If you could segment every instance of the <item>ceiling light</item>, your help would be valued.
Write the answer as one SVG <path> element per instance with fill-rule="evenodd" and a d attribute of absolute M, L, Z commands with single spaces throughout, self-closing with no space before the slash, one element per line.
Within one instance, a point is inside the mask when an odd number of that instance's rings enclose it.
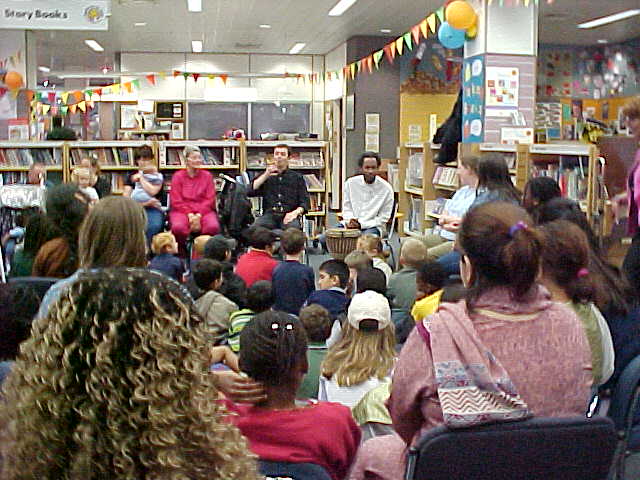
<path fill-rule="evenodd" d="M 589 29 L 598 27 L 607 24 L 626 19 L 635 16 L 640 15 L 640 9 L 631 9 L 633 10 L 628 10 L 604 17 L 595 19 L 590 21 L 579 24 L 577 28 L 585 29 Z"/>
<path fill-rule="evenodd" d="M 201 53 L 203 48 L 203 42 L 201 41 L 195 40 L 191 42 L 192 46 L 192 49 L 193 53 Z"/>
<path fill-rule="evenodd" d="M 380 31 L 381 33 L 388 34 L 392 32 L 392 30 L 390 29 L 381 29 Z"/>
<path fill-rule="evenodd" d="M 147 25 L 147 22 L 137 22 L 133 24 L 135 25 L 133 26 L 138 27 L 143 27 Z"/>
<path fill-rule="evenodd" d="M 289 54 L 296 54 L 300 52 L 306 45 L 306 43 L 296 43 L 291 49 L 289 52 Z"/>
<path fill-rule="evenodd" d="M 193 12 L 201 12 L 202 10 L 202 0 L 187 0 L 188 7 L 188 11 Z"/>
<path fill-rule="evenodd" d="M 45 66 L 39 66 L 38 69 L 39 71 L 47 73 L 50 72 L 50 68 Z"/>
<path fill-rule="evenodd" d="M 337 4 L 329 11 L 328 16 L 340 16 L 350 8 L 357 0 L 339 0 Z"/>
<path fill-rule="evenodd" d="M 91 39 L 88 39 L 84 41 L 86 45 L 90 47 L 92 49 L 97 52 L 103 52 L 104 48 L 96 41 Z"/>
<path fill-rule="evenodd" d="M 272 28 L 271 25 L 267 24 L 261 24 L 260 23 L 259 28 L 264 29 L 270 29 Z"/>
<path fill-rule="evenodd" d="M 597 40 L 597 43 L 600 44 L 607 44 L 608 42 L 608 40 L 604 39 L 601 39 Z"/>

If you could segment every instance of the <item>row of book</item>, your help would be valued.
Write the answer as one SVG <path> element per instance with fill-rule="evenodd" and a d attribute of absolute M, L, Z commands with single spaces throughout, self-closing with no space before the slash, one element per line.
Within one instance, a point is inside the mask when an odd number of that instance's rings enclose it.
<path fill-rule="evenodd" d="M 423 183 L 423 175 L 424 155 L 421 151 L 420 153 L 415 153 L 410 155 L 408 159 L 407 169 L 406 174 L 406 185 L 413 186 L 421 188 Z"/>
<path fill-rule="evenodd" d="M 305 174 L 303 176 L 307 189 L 320 189 L 324 190 L 325 186 L 324 177 L 319 177 L 314 174 Z"/>
<path fill-rule="evenodd" d="M 237 149 L 229 147 L 201 147 L 202 163 L 209 166 L 239 166 L 239 161 L 237 154 Z M 186 165 L 186 159 L 184 155 L 183 147 L 167 147 L 166 159 L 161 157 L 161 165 L 174 166 Z"/>
<path fill-rule="evenodd" d="M 551 164 L 544 168 L 540 168 L 534 167 L 532 171 L 532 178 L 544 176 L 552 178 L 558 182 L 562 195 L 576 201 L 581 201 L 587 199 L 588 185 L 588 180 L 587 173 L 578 168 L 561 168 L 559 165 Z"/>
<path fill-rule="evenodd" d="M 133 166 L 133 148 L 127 147 L 101 147 L 99 148 L 74 148 L 70 149 L 72 164 L 77 166 L 81 161 L 84 158 L 94 157 L 98 159 L 99 163 L 102 167 L 115 166 Z"/>
<path fill-rule="evenodd" d="M 5 148 L 0 150 L 0 166 L 7 167 L 28 167 L 35 163 L 42 163 L 48 166 L 62 166 L 62 150 L 50 148 L 33 148 L 29 149 L 25 148 L 21 149 L 15 148 Z"/>
<path fill-rule="evenodd" d="M 27 183 L 28 175 L 28 171 L 7 171 L 5 172 L 0 172 L 0 186 L 4 185 L 17 184 L 23 184 Z M 62 172 L 48 172 L 47 180 L 55 184 L 62 182 Z"/>
<path fill-rule="evenodd" d="M 434 175 L 432 181 L 434 185 L 440 185 L 450 187 L 458 187 L 458 180 L 457 169 L 452 167 L 437 166 L 435 170 Z"/>
<path fill-rule="evenodd" d="M 312 151 L 308 152 L 292 152 L 289 159 L 289 166 L 293 168 L 298 167 L 305 167 L 324 168 L 324 159 L 321 151 Z M 251 168 L 266 167 L 266 165 L 275 161 L 272 152 L 259 151 L 257 152 L 253 151 L 247 156 L 247 165 Z"/>

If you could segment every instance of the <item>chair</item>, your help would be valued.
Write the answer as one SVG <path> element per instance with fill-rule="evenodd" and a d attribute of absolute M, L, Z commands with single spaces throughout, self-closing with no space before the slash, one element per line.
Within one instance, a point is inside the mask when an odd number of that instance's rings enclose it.
<path fill-rule="evenodd" d="M 326 470 L 318 465 L 310 463 L 300 463 L 278 462 L 259 460 L 259 469 L 260 473 L 268 478 L 276 478 L 281 477 L 290 478 L 293 480 L 331 480 L 331 477 Z"/>
<path fill-rule="evenodd" d="M 41 277 L 17 277 L 9 279 L 8 283 L 16 289 L 21 290 L 28 289 L 32 291 L 41 299 L 42 299 L 53 284 L 60 280 L 59 278 Z"/>
<path fill-rule="evenodd" d="M 450 430 L 446 427 L 435 428 L 422 437 L 417 445 L 409 450 L 405 480 L 469 480 L 497 480 L 501 479 L 518 480 L 605 480 L 615 451 L 616 437 L 613 422 L 605 417 L 590 418 L 580 417 L 565 418 L 535 418 L 523 421 L 488 425 L 461 430 Z"/>
<path fill-rule="evenodd" d="M 607 415 L 613 420 L 618 436 L 618 446 L 612 470 L 612 478 L 619 480 L 624 479 L 627 461 L 632 454 L 640 454 L 640 423 L 634 426 L 640 405 L 640 355 L 626 366 L 618 380 L 611 396 L 611 401 Z"/>

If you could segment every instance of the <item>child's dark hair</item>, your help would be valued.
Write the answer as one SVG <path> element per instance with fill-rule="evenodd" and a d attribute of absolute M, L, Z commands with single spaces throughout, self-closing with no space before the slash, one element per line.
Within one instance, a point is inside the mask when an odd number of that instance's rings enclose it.
<path fill-rule="evenodd" d="M 25 232 L 23 252 L 35 258 L 41 246 L 48 241 L 54 238 L 55 234 L 55 230 L 49 222 L 49 219 L 42 213 L 38 212 L 31 215 L 26 223 Z"/>
<path fill-rule="evenodd" d="M 38 289 L 28 284 L 16 283 L 0 283 L 0 360 L 15 360 L 18 353 L 20 343 L 29 338 L 32 320 L 37 313 L 43 296 Z"/>
<path fill-rule="evenodd" d="M 266 228 L 258 226 L 250 227 L 248 234 L 248 242 L 251 247 L 262 250 L 266 249 L 270 245 L 274 244 L 277 239 L 276 234 Z"/>
<path fill-rule="evenodd" d="M 222 266 L 220 262 L 206 258 L 201 258 L 193 267 L 193 273 L 192 271 L 193 278 L 197 286 L 202 290 L 207 291 L 211 289 L 211 284 L 217 280 L 222 279 Z"/>
<path fill-rule="evenodd" d="M 379 293 L 382 295 L 386 295 L 387 289 L 387 284 L 386 277 L 383 271 L 377 268 L 371 267 L 366 267 L 357 270 L 356 289 L 356 293 L 360 293 L 369 290 Z"/>
<path fill-rule="evenodd" d="M 541 225 L 539 229 L 542 234 L 544 243 L 542 258 L 543 272 L 561 288 L 573 302 L 584 303 L 594 300 L 594 289 L 591 277 L 587 269 L 589 261 L 589 246 L 587 238 L 583 231 L 576 225 L 566 220 L 558 220 Z"/>
<path fill-rule="evenodd" d="M 331 315 L 325 308 L 317 304 L 312 304 L 300 309 L 299 318 L 305 329 L 307 334 L 308 340 L 315 343 L 325 342 L 330 335 L 332 326 Z"/>
<path fill-rule="evenodd" d="M 508 288 L 513 298 L 517 301 L 521 300 L 530 290 L 535 283 L 540 267 L 542 248 L 541 236 L 531 225 L 531 219 L 524 209 L 511 203 L 503 202 L 489 202 L 471 209 L 464 218 L 457 239 L 457 247 L 463 255 L 468 257 L 473 267 L 473 278 L 467 296 L 467 304 L 471 310 L 475 302 L 483 293 L 492 288 L 502 286 Z"/>
<path fill-rule="evenodd" d="M 139 147 L 134 150 L 134 161 L 137 165 L 138 160 L 142 158 L 150 159 L 154 159 L 154 154 L 152 149 L 151 147 L 147 145 L 142 145 L 144 146 Z"/>
<path fill-rule="evenodd" d="M 254 312 L 257 313 L 263 312 L 269 310 L 275 302 L 275 298 L 271 282 L 263 280 L 264 281 L 258 281 L 253 284 L 247 289 L 246 300 L 247 307 Z"/>
<path fill-rule="evenodd" d="M 504 194 L 502 198 L 508 198 L 519 204 L 521 198 L 521 194 L 513 184 L 510 175 L 508 166 L 503 156 L 497 153 L 490 153 L 481 156 L 478 165 L 478 188 L 483 188 L 492 191 L 500 191 Z"/>
<path fill-rule="evenodd" d="M 443 267 L 437 262 L 433 260 L 428 260 L 421 263 L 417 270 L 416 276 L 422 283 L 432 285 L 437 291 L 443 288 L 448 278 L 447 274 Z"/>
<path fill-rule="evenodd" d="M 345 262 L 341 260 L 331 259 L 324 262 L 320 265 L 319 270 L 324 272 L 330 276 L 337 276 L 340 284 L 340 288 L 346 288 L 349 280 L 349 268 Z"/>
<path fill-rule="evenodd" d="M 295 228 L 287 228 L 283 233 L 280 240 L 282 248 L 286 254 L 291 255 L 295 255 L 301 252 L 304 248 L 306 242 L 306 238 L 304 233 L 300 230 Z"/>
<path fill-rule="evenodd" d="M 586 234 L 592 249 L 596 252 L 600 253 L 600 246 L 596 236 L 591 227 L 585 214 L 581 209 L 579 204 L 573 200 L 566 198 L 555 198 L 540 206 L 537 216 L 537 223 L 542 224 L 557 220 L 567 220 L 579 226 Z"/>
<path fill-rule="evenodd" d="M 221 262 L 226 261 L 228 252 L 232 251 L 228 242 L 222 238 L 218 236 L 213 236 L 207 240 L 204 246 L 203 256 L 207 258 Z"/>
<path fill-rule="evenodd" d="M 550 177 L 543 176 L 534 178 L 528 181 L 524 190 L 529 193 L 532 198 L 536 200 L 541 204 L 545 203 L 555 198 L 561 197 L 561 190 L 556 180 Z"/>
<path fill-rule="evenodd" d="M 291 380 L 292 371 L 305 356 L 307 348 L 307 336 L 303 325 L 296 317 L 284 312 L 268 311 L 259 314 L 249 321 L 240 334 L 240 343 L 242 347 L 239 360 L 239 368 L 255 380 L 269 386 L 279 386 L 284 385 Z"/>

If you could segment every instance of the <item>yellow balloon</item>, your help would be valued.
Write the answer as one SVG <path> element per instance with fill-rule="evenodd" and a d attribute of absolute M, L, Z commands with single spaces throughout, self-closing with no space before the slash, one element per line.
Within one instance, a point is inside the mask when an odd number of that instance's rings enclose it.
<path fill-rule="evenodd" d="M 466 35 L 467 38 L 472 39 L 476 37 L 478 32 L 477 24 L 475 24 L 467 30 Z"/>
<path fill-rule="evenodd" d="M 461 30 L 467 30 L 475 24 L 477 16 L 472 6 L 467 1 L 461 0 L 455 0 L 447 6 L 445 14 L 446 16 L 446 20 L 453 28 Z"/>

